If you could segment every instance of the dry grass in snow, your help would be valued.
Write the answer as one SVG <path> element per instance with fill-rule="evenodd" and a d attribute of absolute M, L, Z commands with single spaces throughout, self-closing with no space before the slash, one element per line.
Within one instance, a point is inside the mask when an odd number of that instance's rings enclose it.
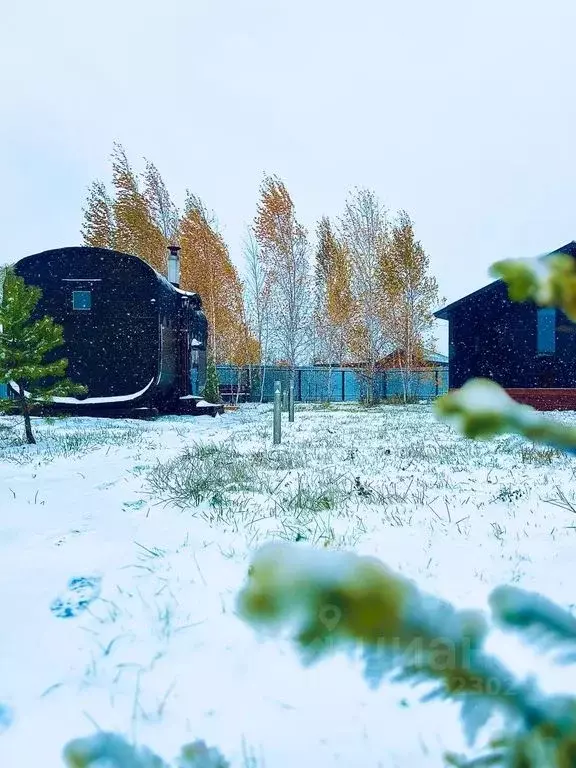
<path fill-rule="evenodd" d="M 271 412 L 269 406 L 246 406 L 219 419 L 165 418 L 150 422 L 73 419 L 37 422 L 38 446 L 21 445 L 19 424 L 8 418 L 0 419 L 0 599 L 4 614 L 0 636 L 0 766 L 57 768 L 65 741 L 100 729 L 119 731 L 170 759 L 184 742 L 199 738 L 218 745 L 234 766 L 441 766 L 443 749 L 464 749 L 455 707 L 442 703 L 420 704 L 420 692 L 398 685 L 369 691 L 353 658 L 338 657 L 304 670 L 289 644 L 259 638 L 234 615 L 234 601 L 254 548 L 273 537 L 372 554 L 458 606 L 484 607 L 487 593 L 497 584 L 510 583 L 537 590 L 568 607 L 573 599 L 573 550 L 576 543 L 575 460 L 509 436 L 487 443 L 467 441 L 434 420 L 430 405 L 388 406 L 367 410 L 354 405 L 300 406 L 294 424 L 283 423 L 283 445 L 271 445 Z M 71 577 L 100 577 L 101 595 L 75 618 L 57 618 L 49 608 Z M 496 651 L 521 675 L 539 663 L 502 638 L 494 639 Z M 569 689 L 575 680 L 542 668 L 548 688 Z M 574 413 L 560 417 L 574 423 Z"/>

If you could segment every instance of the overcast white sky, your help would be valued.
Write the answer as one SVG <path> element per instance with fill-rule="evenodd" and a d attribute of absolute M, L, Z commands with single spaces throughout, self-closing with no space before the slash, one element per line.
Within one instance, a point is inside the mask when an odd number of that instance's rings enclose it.
<path fill-rule="evenodd" d="M 3 3 L 0 16 L 0 264 L 52 247 L 79 244 L 82 207 L 90 180 L 109 177 L 109 156 L 114 139 L 123 143 L 135 167 L 145 155 L 158 166 L 178 205 L 187 186 L 216 211 L 235 263 L 241 264 L 242 238 L 254 215 L 262 173 L 276 172 L 285 180 L 299 217 L 312 231 L 320 215 L 339 216 L 348 191 L 355 186 L 370 186 L 390 209 L 404 208 L 410 213 L 447 301 L 453 300 L 487 283 L 487 269 L 492 260 L 508 256 L 532 256 L 576 239 L 575 159 L 576 65 L 573 46 L 576 12 L 574 0 L 278 0 L 100 0 L 96 4 L 71 0 Z"/>

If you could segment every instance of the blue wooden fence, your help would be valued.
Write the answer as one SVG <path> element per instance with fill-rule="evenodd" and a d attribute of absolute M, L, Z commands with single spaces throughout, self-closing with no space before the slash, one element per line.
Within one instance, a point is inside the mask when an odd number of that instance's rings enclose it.
<path fill-rule="evenodd" d="M 366 393 L 366 381 L 360 372 L 352 369 L 336 368 L 300 367 L 295 370 L 295 399 L 302 402 L 351 401 L 359 401 Z M 448 368 L 431 368 L 410 372 L 406 380 L 408 394 L 419 399 L 431 399 L 448 392 Z M 267 366 L 263 369 L 253 369 L 253 379 L 254 383 L 251 400 L 260 401 L 260 373 L 263 372 L 263 402 L 271 402 L 273 398 L 274 381 L 281 381 L 283 389 L 287 389 L 290 381 L 291 371 L 284 367 Z M 388 370 L 377 373 L 374 384 L 374 395 L 380 399 L 403 397 L 404 392 L 404 373 L 399 370 Z M 248 369 L 239 369 L 233 366 L 219 365 L 217 369 L 220 384 L 236 389 L 240 380 L 241 389 L 248 389 Z M 7 388 L 5 384 L 0 384 L 0 398 L 7 398 Z"/>
<path fill-rule="evenodd" d="M 297 367 L 294 377 L 294 388 L 295 400 L 303 402 L 316 402 L 359 401 L 366 395 L 367 381 L 360 371 L 347 368 L 323 368 L 311 367 Z M 448 369 L 444 367 L 414 370 L 407 375 L 399 370 L 380 371 L 376 375 L 374 383 L 374 395 L 379 399 L 398 398 L 403 397 L 405 386 L 410 397 L 421 399 L 431 399 L 446 393 L 448 389 Z M 274 381 L 281 381 L 283 391 L 288 388 L 291 376 L 291 370 L 284 367 L 267 366 L 253 369 L 253 382 L 251 400 L 260 401 L 260 379 L 262 380 L 263 402 L 269 402 L 273 400 Z M 242 390 L 249 390 L 249 381 L 248 370 L 221 364 L 217 368 L 220 385 L 236 390 L 239 384 Z"/>

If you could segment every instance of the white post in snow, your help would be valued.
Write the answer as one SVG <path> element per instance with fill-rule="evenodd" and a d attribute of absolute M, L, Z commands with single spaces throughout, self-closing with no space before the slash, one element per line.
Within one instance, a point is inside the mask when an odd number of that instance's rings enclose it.
<path fill-rule="evenodd" d="M 273 444 L 276 445 L 281 443 L 281 381 L 275 381 L 274 388 L 274 400 L 273 423 Z"/>

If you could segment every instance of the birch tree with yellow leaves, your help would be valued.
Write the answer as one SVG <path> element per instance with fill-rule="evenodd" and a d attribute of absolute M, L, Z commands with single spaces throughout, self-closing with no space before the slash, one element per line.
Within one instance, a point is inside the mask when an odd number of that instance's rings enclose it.
<path fill-rule="evenodd" d="M 392 350 L 392 334 L 388 326 L 389 316 L 384 310 L 388 300 L 387 289 L 381 273 L 381 267 L 389 239 L 389 225 L 386 211 L 374 193 L 367 189 L 358 189 L 348 198 L 340 225 L 342 241 L 349 258 L 352 294 L 354 298 L 354 317 L 350 332 L 350 352 L 361 367 L 366 384 L 366 400 L 369 405 L 376 399 L 375 384 L 380 361 Z"/>
<path fill-rule="evenodd" d="M 143 195 L 148 207 L 149 215 L 167 243 L 175 242 L 178 236 L 179 222 L 179 210 L 172 200 L 160 173 L 155 165 L 147 159 L 143 175 L 144 185 Z"/>
<path fill-rule="evenodd" d="M 241 350 L 245 347 L 245 357 L 254 356 L 253 346 L 246 346 L 247 332 L 243 308 L 243 288 L 236 269 L 231 261 L 226 244 L 216 227 L 214 218 L 199 198 L 188 191 L 183 216 L 180 223 L 181 269 L 181 287 L 185 290 L 194 291 L 200 294 L 209 325 L 209 341 L 211 352 L 217 362 L 237 361 L 242 358 Z"/>
<path fill-rule="evenodd" d="M 167 275 L 167 247 L 170 238 L 176 231 L 177 214 L 173 207 L 167 206 L 167 191 L 156 168 L 148 163 L 144 179 L 145 187 L 142 191 L 137 174 L 133 169 L 121 144 L 115 142 L 111 156 L 113 194 L 109 195 L 104 182 L 96 181 L 90 185 L 83 213 L 82 233 L 84 245 L 109 248 L 138 256 L 162 274 Z M 172 229 L 163 229 L 164 207 Z"/>
<path fill-rule="evenodd" d="M 260 198 L 254 225 L 254 233 L 261 250 L 263 271 L 270 293 L 269 315 L 272 340 L 277 358 L 285 360 L 292 369 L 302 361 L 310 347 L 311 335 L 312 303 L 311 280 L 306 229 L 296 220 L 294 204 L 283 181 L 276 176 L 265 176 L 260 189 Z"/>
<path fill-rule="evenodd" d="M 112 205 L 115 223 L 115 239 L 114 246 L 117 250 L 139 256 L 164 276 L 167 270 L 167 240 L 154 221 L 145 194 L 141 191 L 137 176 L 130 165 L 125 151 L 121 144 L 115 142 L 112 155 L 112 182 L 115 193 Z"/>
<path fill-rule="evenodd" d="M 115 226 L 112 201 L 103 182 L 97 180 L 90 184 L 86 203 L 83 209 L 84 218 L 81 230 L 84 245 L 88 246 L 106 248 L 113 248 L 115 241 Z"/>
<path fill-rule="evenodd" d="M 429 272 L 429 258 L 421 244 L 415 237 L 412 221 L 406 211 L 399 211 L 392 225 L 390 236 L 386 249 L 382 252 L 379 273 L 382 289 L 386 293 L 387 299 L 382 311 L 386 318 L 386 326 L 397 353 L 397 364 L 402 373 L 404 393 L 405 399 L 411 396 L 411 373 L 423 360 L 425 346 L 432 344 L 431 336 L 434 318 L 432 313 L 439 301 L 437 280 Z"/>
<path fill-rule="evenodd" d="M 354 316 L 354 303 L 351 290 L 351 268 L 349 256 L 344 245 L 335 234 L 328 217 L 323 217 L 319 223 L 317 231 L 318 242 L 315 263 L 315 332 L 317 348 L 315 358 L 330 364 L 343 365 L 348 357 L 350 333 Z"/>

